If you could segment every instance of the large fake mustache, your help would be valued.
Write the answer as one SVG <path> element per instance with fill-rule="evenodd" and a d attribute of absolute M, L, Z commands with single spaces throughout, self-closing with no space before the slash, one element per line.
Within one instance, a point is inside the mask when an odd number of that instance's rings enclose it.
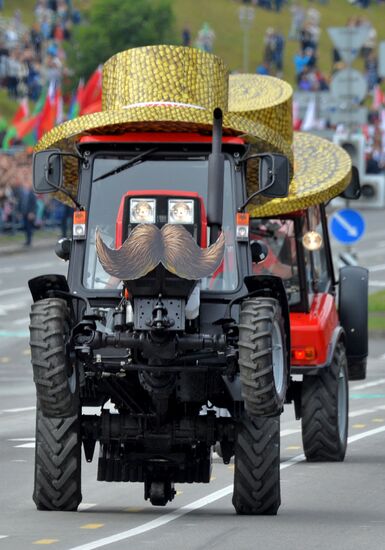
<path fill-rule="evenodd" d="M 109 274 L 121 280 L 134 280 L 144 276 L 155 268 L 160 263 L 169 271 L 182 278 L 195 280 L 210 276 L 217 270 L 223 260 L 225 241 L 223 232 L 214 244 L 207 248 L 200 248 L 194 240 L 191 234 L 181 225 L 165 224 L 160 230 L 157 226 L 150 224 L 140 224 L 134 228 L 127 239 L 119 249 L 110 249 L 103 241 L 97 229 L 96 236 L 96 248 L 99 260 L 104 270 Z"/>

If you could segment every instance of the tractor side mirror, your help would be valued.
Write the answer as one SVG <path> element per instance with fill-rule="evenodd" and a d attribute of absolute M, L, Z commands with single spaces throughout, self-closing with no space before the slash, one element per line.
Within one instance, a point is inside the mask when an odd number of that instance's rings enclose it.
<path fill-rule="evenodd" d="M 356 200 L 360 198 L 361 194 L 361 189 L 359 173 L 358 168 L 352 165 L 352 171 L 351 180 L 349 184 L 344 191 L 339 196 L 347 200 Z"/>
<path fill-rule="evenodd" d="M 259 178 L 261 194 L 262 195 L 269 198 L 279 198 L 286 197 L 288 194 L 290 179 L 290 169 L 289 162 L 286 156 L 273 153 L 275 154 L 265 154 L 261 155 L 259 169 Z"/>
<path fill-rule="evenodd" d="M 61 189 L 63 182 L 63 168 L 62 157 L 59 149 L 51 149 L 49 150 L 41 151 L 34 154 L 33 161 L 33 188 L 36 193 L 43 193 L 41 194 L 51 193 Z"/>
<path fill-rule="evenodd" d="M 251 241 L 250 244 L 252 260 L 255 263 L 260 263 L 264 261 L 267 257 L 269 251 L 267 245 L 262 241 L 258 240 L 256 241 Z"/>

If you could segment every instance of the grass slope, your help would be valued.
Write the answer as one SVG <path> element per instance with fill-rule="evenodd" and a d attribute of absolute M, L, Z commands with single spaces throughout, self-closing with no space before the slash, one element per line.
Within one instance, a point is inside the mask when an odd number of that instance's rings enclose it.
<path fill-rule="evenodd" d="M 385 332 L 385 291 L 380 291 L 369 295 L 369 301 L 368 305 L 369 313 L 369 330 L 376 331 Z"/>

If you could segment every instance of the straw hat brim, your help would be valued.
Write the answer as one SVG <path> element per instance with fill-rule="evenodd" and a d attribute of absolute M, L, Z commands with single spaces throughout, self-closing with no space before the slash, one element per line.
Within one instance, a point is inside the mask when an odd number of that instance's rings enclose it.
<path fill-rule="evenodd" d="M 351 177 L 351 158 L 342 148 L 325 139 L 307 133 L 295 132 L 293 136 L 294 168 L 294 176 L 290 183 L 289 194 L 286 198 L 274 199 L 270 200 L 260 197 L 254 202 L 249 205 L 248 210 L 253 217 L 275 216 L 301 210 L 317 204 L 324 203 L 339 195 L 349 184 Z M 249 189 L 249 195 L 254 190 Z"/>
<path fill-rule="evenodd" d="M 149 131 L 154 132 L 201 132 L 212 133 L 213 114 L 207 110 L 190 107 L 155 106 L 135 107 L 118 110 L 103 111 L 78 117 L 58 125 L 42 137 L 36 146 L 35 151 L 56 147 L 64 149 L 71 148 L 71 143 L 77 142 L 82 136 L 92 134 L 119 134 L 129 132 Z M 291 144 L 267 125 L 253 121 L 233 113 L 226 113 L 223 118 L 223 135 L 244 136 L 250 136 L 251 141 L 259 140 L 262 147 L 270 147 L 275 151 L 291 157 Z"/>

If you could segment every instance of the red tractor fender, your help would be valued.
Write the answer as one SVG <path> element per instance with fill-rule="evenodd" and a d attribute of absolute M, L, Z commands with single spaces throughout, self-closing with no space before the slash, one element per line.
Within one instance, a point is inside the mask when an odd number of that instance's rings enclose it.
<path fill-rule="evenodd" d="M 304 313 L 290 312 L 291 344 L 291 364 L 294 366 L 327 366 L 330 355 L 330 346 L 336 331 L 340 326 L 335 299 L 333 295 L 326 293 L 320 293 L 314 295 L 309 313 Z"/>

